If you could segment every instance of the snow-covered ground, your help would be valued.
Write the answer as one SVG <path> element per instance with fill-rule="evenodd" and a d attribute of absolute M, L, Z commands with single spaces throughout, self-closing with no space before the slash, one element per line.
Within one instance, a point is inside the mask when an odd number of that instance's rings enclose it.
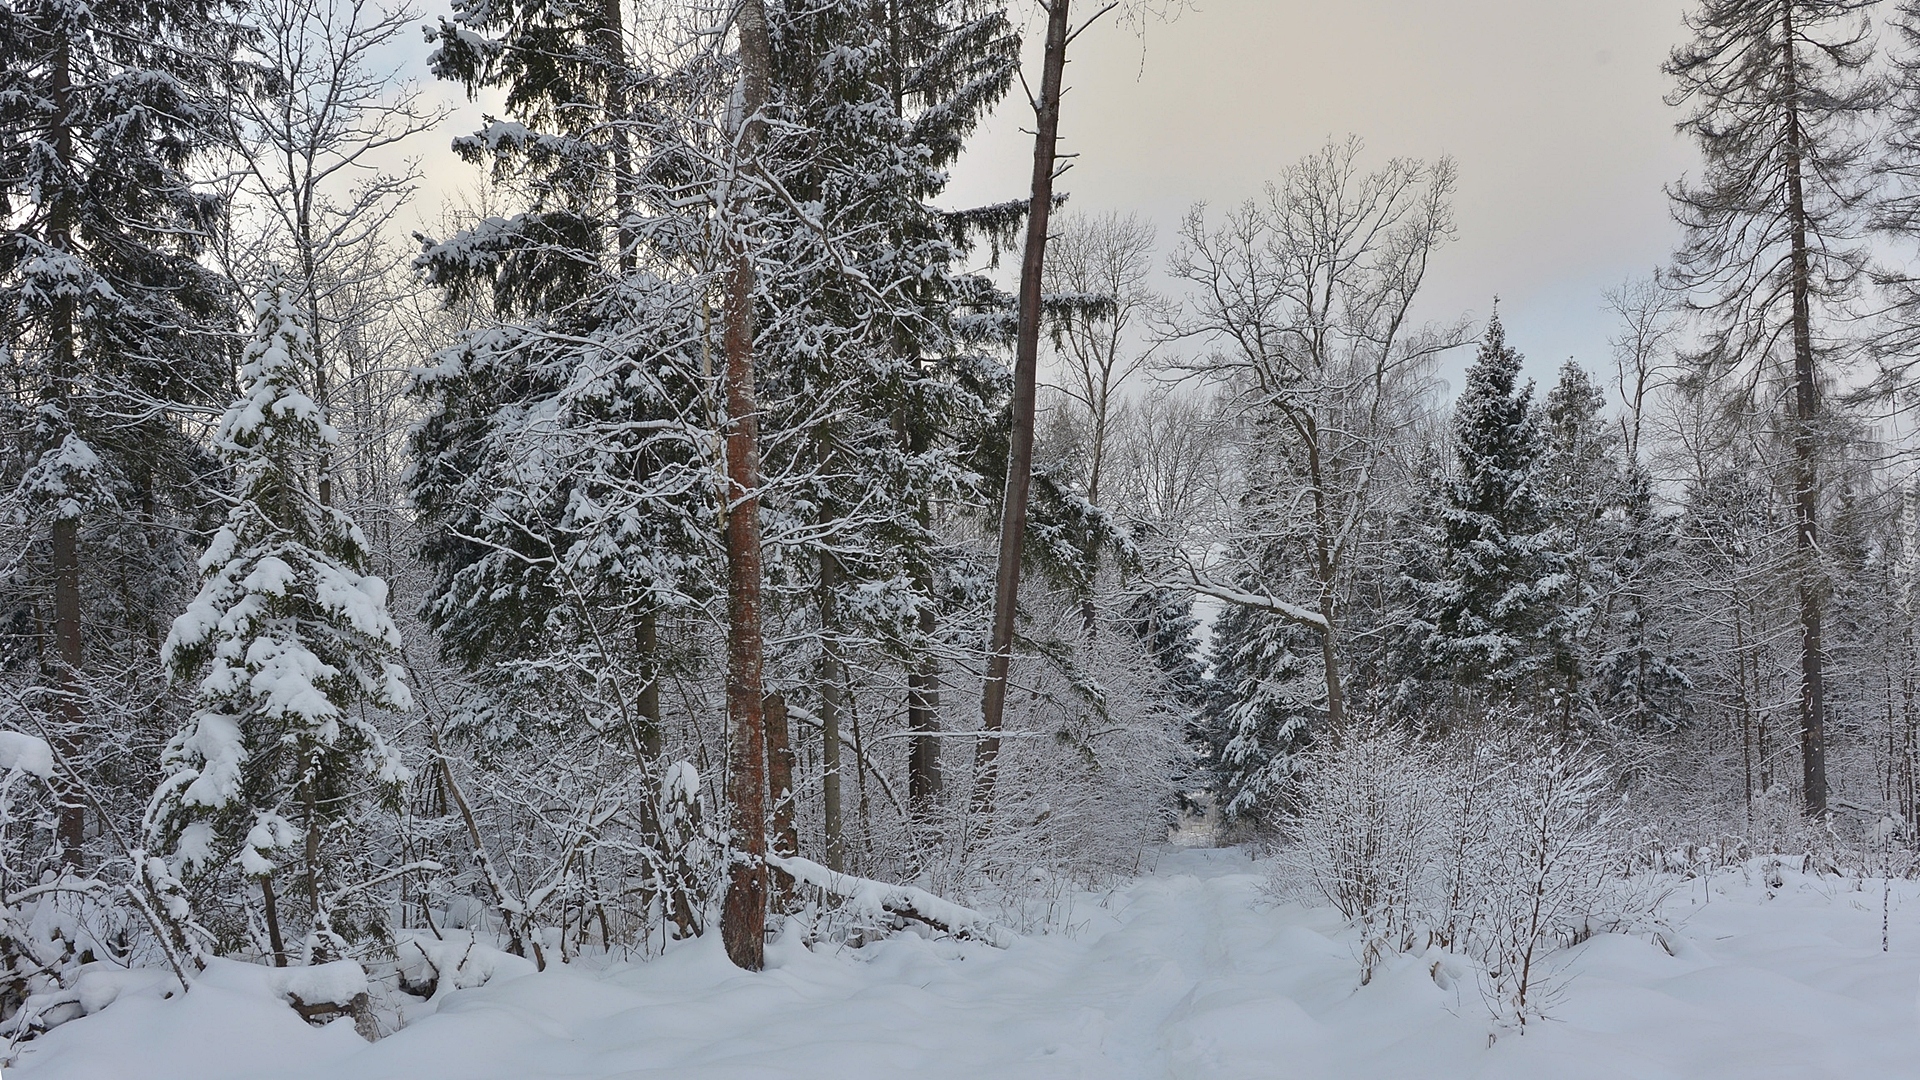
<path fill-rule="evenodd" d="M 714 935 L 647 963 L 506 977 L 443 996 L 436 1011 L 369 1045 L 343 1020 L 316 1030 L 270 996 L 259 969 L 221 963 L 184 999 L 132 986 L 101 1012 L 58 1028 L 24 1051 L 7 1080 L 426 1080 L 874 1078 L 1288 1077 L 1337 1078 L 1822 1078 L 1920 1078 L 1920 887 L 1898 881 L 1891 898 L 1891 951 L 1881 952 L 1881 886 L 1786 873 L 1774 891 L 1751 869 L 1673 885 L 1661 909 L 1672 935 L 1600 935 L 1562 955 L 1553 1018 L 1519 1033 L 1494 1027 L 1470 977 L 1451 979 L 1435 956 L 1399 958 L 1360 987 L 1353 936 L 1330 911 L 1270 899 L 1261 870 L 1235 850 L 1169 850 L 1152 874 L 1107 896 L 1084 896 L 1067 932 L 1018 939 L 1009 950 L 904 935 L 854 951 L 775 944 L 767 973 L 747 975 L 728 966 Z"/>

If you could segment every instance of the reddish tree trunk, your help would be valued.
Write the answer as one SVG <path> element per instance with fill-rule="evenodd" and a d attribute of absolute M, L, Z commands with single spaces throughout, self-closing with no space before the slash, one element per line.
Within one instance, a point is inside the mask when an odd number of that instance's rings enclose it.
<path fill-rule="evenodd" d="M 80 672 L 84 657 L 80 591 L 79 522 L 74 517 L 60 517 L 51 526 L 54 639 L 59 667 L 56 741 L 69 768 L 77 768 L 84 717 Z M 64 295 L 55 300 L 51 396 L 68 424 L 72 425 L 70 392 L 79 375 L 75 301 Z M 67 776 L 59 783 L 56 840 L 62 866 L 77 870 L 84 865 L 85 800 L 77 788 L 79 776 Z M 70 114 L 72 59 L 64 25 L 53 28 L 61 37 L 51 81 L 51 94 L 57 114 L 53 133 L 54 153 L 63 164 L 74 164 L 73 126 Z M 68 195 L 62 191 L 51 206 L 50 245 L 69 255 L 74 251 L 73 208 Z"/>
<path fill-rule="evenodd" d="M 731 732 L 727 789 L 732 811 L 733 850 L 722 914 L 722 937 L 729 958 L 742 969 L 759 970 L 764 966 L 764 934 L 767 908 L 766 853 L 766 754 L 763 706 L 763 648 L 761 614 L 761 537 L 758 516 L 759 465 L 756 398 L 753 371 L 753 310 L 754 265 L 744 237 L 736 234 L 723 329 L 727 421 L 724 440 L 726 463 L 726 543 L 729 566 L 727 708 Z M 736 17 L 740 37 L 742 130 L 740 173 L 751 176 L 759 148 L 770 79 L 770 42 L 762 0 L 742 0 Z"/>
<path fill-rule="evenodd" d="M 769 845 L 776 854 L 783 856 L 799 855 L 795 819 L 794 784 L 795 758 L 791 743 L 786 704 L 780 694 L 766 694 L 763 700 L 763 714 L 767 749 L 768 789 L 772 800 Z M 775 869 L 770 875 L 775 905 L 784 907 L 790 897 L 793 883 L 790 875 Z"/>

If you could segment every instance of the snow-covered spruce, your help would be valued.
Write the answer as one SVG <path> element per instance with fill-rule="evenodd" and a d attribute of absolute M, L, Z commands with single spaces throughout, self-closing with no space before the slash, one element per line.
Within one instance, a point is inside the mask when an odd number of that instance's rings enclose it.
<path fill-rule="evenodd" d="M 319 498 L 323 450 L 338 438 L 303 385 L 311 369 L 311 338 L 289 294 L 278 290 L 255 303 L 257 327 L 241 368 L 245 388 L 217 428 L 217 448 L 234 469 L 237 498 L 199 563 L 204 580 L 197 596 L 173 625 L 162 654 L 177 679 L 198 678 L 195 712 L 164 750 L 163 775 L 146 815 L 157 848 L 170 854 L 175 871 L 192 882 L 238 873 L 259 883 L 259 918 L 225 920 L 228 931 L 263 926 L 276 960 L 288 954 L 284 926 L 311 926 L 307 956 L 334 954 L 353 929 L 340 924 L 333 909 L 338 834 L 370 800 L 394 799 L 409 774 L 372 720 L 379 710 L 402 712 L 412 704 L 397 658 L 401 637 L 386 608 L 387 585 L 364 571 L 367 541 L 349 518 Z M 276 897 L 275 883 L 297 866 L 302 884 L 290 906 Z"/>

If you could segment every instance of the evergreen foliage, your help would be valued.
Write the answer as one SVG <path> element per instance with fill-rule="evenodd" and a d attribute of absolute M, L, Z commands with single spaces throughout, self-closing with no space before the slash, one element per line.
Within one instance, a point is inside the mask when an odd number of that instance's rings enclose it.
<path fill-rule="evenodd" d="M 278 290 L 255 303 L 257 329 L 240 369 L 246 390 L 224 414 L 214 440 L 236 475 L 236 501 L 200 561 L 201 591 L 174 623 L 161 655 L 179 679 L 197 679 L 194 714 L 162 755 L 163 776 L 148 813 L 149 828 L 181 877 L 195 881 L 236 872 L 267 887 L 292 865 L 299 868 L 312 935 L 307 955 L 332 958 L 355 932 L 334 909 L 339 849 L 364 842 L 362 811 L 370 802 L 392 805 L 410 773 L 366 709 L 404 713 L 413 701 L 399 662 L 400 634 L 386 610 L 386 581 L 366 573 L 367 541 L 350 519 L 318 498 L 318 460 L 337 435 L 306 388 L 313 360 L 310 334 L 289 291 Z M 277 913 L 267 901 L 273 953 L 286 957 Z"/>

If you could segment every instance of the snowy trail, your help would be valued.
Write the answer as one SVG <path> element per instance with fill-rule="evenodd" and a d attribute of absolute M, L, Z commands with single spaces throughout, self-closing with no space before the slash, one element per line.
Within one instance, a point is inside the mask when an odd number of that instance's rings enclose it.
<path fill-rule="evenodd" d="M 758 1080 L 762 1078 L 1254 1078 L 1766 1078 L 1909 1078 L 1920 1076 L 1920 892 L 1908 883 L 1894 899 L 1892 952 L 1879 952 L 1880 892 L 1794 876 L 1777 895 L 1725 874 L 1706 904 L 1697 885 L 1669 896 L 1665 911 L 1681 932 L 1668 948 L 1641 938 L 1605 934 L 1568 953 L 1554 1020 L 1489 1043 L 1490 1023 L 1474 989 L 1437 985 L 1430 958 L 1402 958 L 1359 987 L 1351 936 L 1331 912 L 1265 900 L 1257 870 L 1236 851 L 1179 851 L 1104 903 L 1086 897 L 1074 933 L 1022 939 L 1009 950 L 904 936 L 853 952 L 774 947 L 769 972 L 748 976 L 729 967 L 714 940 L 610 972 L 552 971 L 451 994 L 436 1013 L 371 1046 L 344 1024 L 312 1030 L 275 1003 L 246 993 L 218 968 L 184 1001 L 133 996 L 48 1035 L 7 1072 L 8 1080 L 538 1080 Z"/>

